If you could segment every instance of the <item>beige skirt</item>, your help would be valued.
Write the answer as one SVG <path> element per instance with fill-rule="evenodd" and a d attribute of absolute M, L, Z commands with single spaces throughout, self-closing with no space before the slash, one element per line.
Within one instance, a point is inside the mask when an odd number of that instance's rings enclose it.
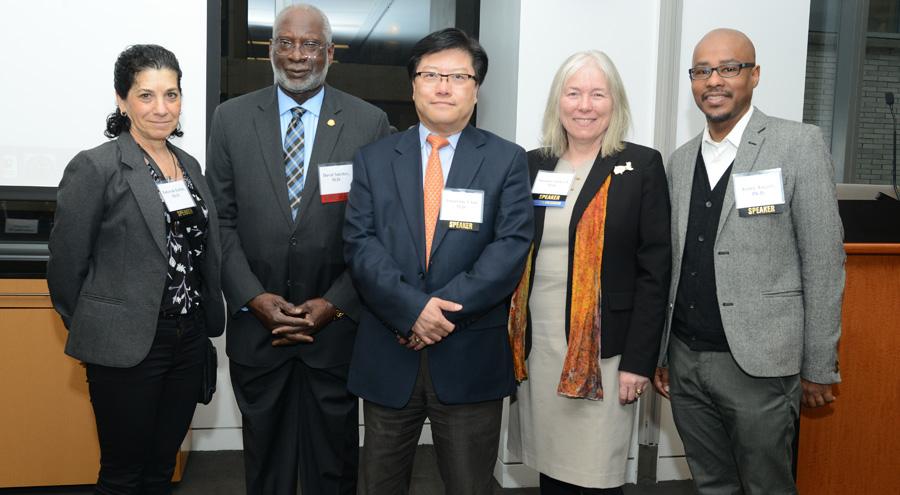
<path fill-rule="evenodd" d="M 626 465 L 635 419 L 635 404 L 621 405 L 618 400 L 618 367 L 620 356 L 600 360 L 605 399 L 598 401 L 562 397 L 555 394 L 563 361 L 559 360 L 556 373 L 544 367 L 557 360 L 533 345 L 529 359 L 529 379 L 519 386 L 517 395 L 518 399 L 511 407 L 510 421 L 509 450 L 519 455 L 524 464 L 550 477 L 583 487 L 604 488 L 619 486 L 625 483 Z"/>

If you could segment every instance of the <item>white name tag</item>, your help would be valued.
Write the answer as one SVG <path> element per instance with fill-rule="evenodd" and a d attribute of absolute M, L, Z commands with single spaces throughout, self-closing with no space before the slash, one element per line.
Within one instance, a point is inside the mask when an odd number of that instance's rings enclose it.
<path fill-rule="evenodd" d="M 735 199 L 735 204 L 740 216 L 746 217 L 767 214 L 781 213 L 784 209 L 785 202 L 781 168 L 774 168 L 755 172 L 732 174 Z"/>
<path fill-rule="evenodd" d="M 484 191 L 463 189 L 446 189 L 442 190 L 442 200 L 439 219 L 441 223 L 451 229 L 478 231 L 483 219 Z"/>
<path fill-rule="evenodd" d="M 160 194 L 169 212 L 176 212 L 194 207 L 195 203 L 184 180 L 178 180 L 176 181 L 158 183 L 157 186 Z"/>
<path fill-rule="evenodd" d="M 537 174 L 532 189 L 533 202 L 535 206 L 558 207 L 564 207 L 567 196 L 575 176 L 575 173 L 560 173 L 541 170 Z"/>
<path fill-rule="evenodd" d="M 342 201 L 346 201 L 351 185 L 353 176 L 352 163 L 348 162 L 336 163 L 320 164 L 318 168 L 319 172 L 319 186 L 322 203 L 328 203 Z"/>

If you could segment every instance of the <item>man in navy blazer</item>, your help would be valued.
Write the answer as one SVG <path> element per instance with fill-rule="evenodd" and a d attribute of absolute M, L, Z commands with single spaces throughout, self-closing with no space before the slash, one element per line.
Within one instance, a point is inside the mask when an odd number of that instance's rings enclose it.
<path fill-rule="evenodd" d="M 416 444 L 426 417 L 430 420 L 440 471 L 448 493 L 492 493 L 492 473 L 497 454 L 503 397 L 513 392 L 515 384 L 506 329 L 508 298 L 519 280 L 532 237 L 533 221 L 526 156 L 523 148 L 468 124 L 487 70 L 487 56 L 475 39 L 452 27 L 428 35 L 415 45 L 408 69 L 420 124 L 360 149 L 354 159 L 353 176 L 344 229 L 345 257 L 363 303 L 349 377 L 349 389 L 364 399 L 365 430 L 362 481 L 369 495 L 407 493 Z"/>

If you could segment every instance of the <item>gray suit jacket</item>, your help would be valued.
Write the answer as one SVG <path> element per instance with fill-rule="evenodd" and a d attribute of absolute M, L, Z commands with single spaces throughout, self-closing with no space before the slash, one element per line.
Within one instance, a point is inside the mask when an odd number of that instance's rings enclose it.
<path fill-rule="evenodd" d="M 225 102 L 216 109 L 212 123 L 207 157 L 209 182 L 218 207 L 223 244 L 222 286 L 231 316 L 227 330 L 227 352 L 230 359 L 247 366 L 270 366 L 299 355 L 308 366 L 323 368 L 349 363 L 352 350 L 360 304 L 342 258 L 343 242 L 341 236 L 346 202 L 321 203 L 318 167 L 322 163 L 350 162 L 358 148 L 384 136 L 390 131 L 384 111 L 327 85 L 296 221 L 292 219 L 288 199 L 276 88 L 271 86 Z M 315 335 L 315 343 L 273 348 L 271 335 L 250 312 L 242 310 L 249 300 L 263 292 L 275 293 L 296 304 L 312 298 L 323 297 L 349 315 L 326 326 Z"/>
<path fill-rule="evenodd" d="M 845 254 L 842 243 L 843 231 L 838 212 L 829 154 L 818 127 L 767 116 L 756 108 L 745 131 L 732 168 L 732 174 L 781 167 L 786 204 L 784 213 L 740 217 L 734 205 L 733 180 L 729 177 L 714 249 L 716 288 L 724 330 L 734 358 L 744 371 L 752 376 L 771 377 L 798 374 L 815 383 L 835 383 L 840 381 L 836 348 L 840 333 Z M 702 138 L 702 133 L 675 151 L 669 163 L 668 174 L 672 205 L 672 274 L 667 321 L 661 352 L 661 365 L 665 360 L 687 228 L 694 169 Z"/>
<path fill-rule="evenodd" d="M 116 367 L 136 366 L 148 353 L 155 335 L 168 266 L 164 206 L 139 148 L 129 133 L 125 132 L 116 139 L 76 155 L 67 166 L 58 190 L 57 207 L 49 243 L 50 255 L 47 278 L 53 304 L 69 331 L 65 353 L 85 362 Z M 208 233 L 202 267 L 202 309 L 205 317 L 207 334 L 214 337 L 224 330 L 224 306 L 220 286 L 221 247 L 215 206 L 197 161 L 187 153 L 173 146 L 175 153 L 209 209 Z"/>

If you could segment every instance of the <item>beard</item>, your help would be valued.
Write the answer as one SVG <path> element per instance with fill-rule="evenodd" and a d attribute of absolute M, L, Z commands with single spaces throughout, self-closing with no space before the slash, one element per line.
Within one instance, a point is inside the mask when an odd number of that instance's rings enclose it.
<path fill-rule="evenodd" d="M 325 82 L 328 69 L 327 65 L 320 71 L 313 71 L 305 78 L 301 80 L 293 80 L 288 77 L 286 73 L 275 65 L 272 60 L 272 66 L 275 77 L 276 83 L 286 91 L 293 93 L 302 93 L 307 92 L 322 86 Z"/>
<path fill-rule="evenodd" d="M 705 113 L 706 118 L 708 122 L 717 123 L 725 122 L 729 120 L 734 116 L 734 112 L 726 112 L 719 115 L 713 114 Z"/>
<path fill-rule="evenodd" d="M 737 111 L 737 107 L 733 105 L 730 111 L 718 110 L 721 112 L 717 114 L 703 112 L 708 122 L 717 123 L 726 122 L 735 116 Z M 705 100 L 710 93 L 732 99 L 732 104 L 736 106 L 736 102 L 733 101 L 733 94 L 729 91 L 717 90 L 719 91 L 712 91 L 703 95 L 702 99 Z"/>

